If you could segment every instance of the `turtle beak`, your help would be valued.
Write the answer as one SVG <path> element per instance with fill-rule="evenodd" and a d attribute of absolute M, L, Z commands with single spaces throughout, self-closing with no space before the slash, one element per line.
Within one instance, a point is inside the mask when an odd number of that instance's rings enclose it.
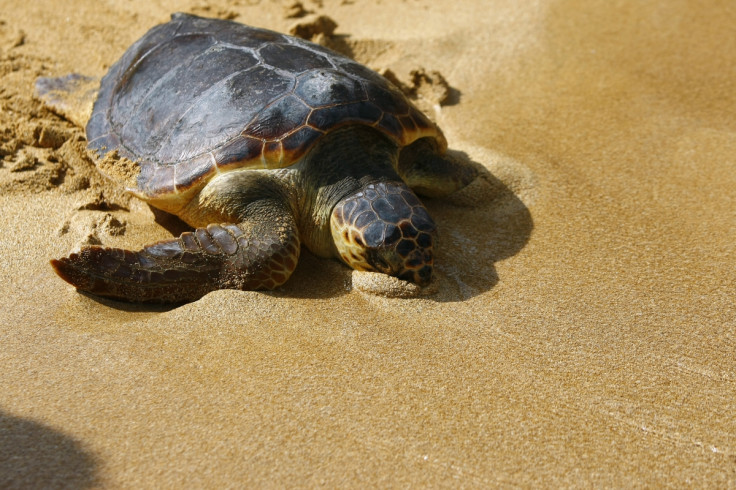
<path fill-rule="evenodd" d="M 432 279 L 434 258 L 434 246 L 437 241 L 436 231 L 432 222 L 425 210 L 426 218 L 416 218 L 413 213 L 412 218 L 400 222 L 397 227 L 401 234 L 401 239 L 390 249 L 390 253 L 396 256 L 395 263 L 399 265 L 393 274 L 401 279 L 416 283 L 421 286 L 427 286 Z M 431 222 L 432 228 L 428 227 Z"/>
<path fill-rule="evenodd" d="M 399 278 L 408 281 L 413 282 L 422 287 L 428 286 L 432 279 L 433 269 L 431 265 L 425 265 L 418 270 L 409 272 L 409 270 L 403 274 L 399 276 Z"/>
<path fill-rule="evenodd" d="M 334 241 L 342 260 L 355 269 L 381 272 L 425 286 L 431 281 L 433 269 L 433 249 L 437 239 L 436 227 L 423 204 L 404 183 L 378 183 L 368 185 L 358 192 L 340 201 L 333 211 L 331 218 L 331 226 Z"/>

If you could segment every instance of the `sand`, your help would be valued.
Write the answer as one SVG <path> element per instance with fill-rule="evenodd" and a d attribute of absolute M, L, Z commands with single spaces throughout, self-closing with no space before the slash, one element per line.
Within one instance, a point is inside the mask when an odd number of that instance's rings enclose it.
<path fill-rule="evenodd" d="M 128 305 L 82 295 L 55 276 L 48 262 L 86 243 L 134 247 L 171 235 L 173 226 L 99 177 L 84 156 L 84 134 L 33 99 L 33 79 L 74 71 L 100 77 L 132 41 L 176 10 L 221 17 L 285 32 L 296 22 L 293 3 L 242 0 L 184 1 L 0 0 L 0 284 L 0 487 L 308 487 L 669 486 L 736 487 L 736 207 L 736 9 L 731 2 L 663 2 L 570 0 L 523 2 L 495 0 L 304 1 L 303 9 L 335 19 L 334 42 L 374 69 L 389 70 L 401 83 L 410 83 L 412 70 L 440 73 L 450 87 L 443 106 L 432 98 L 439 84 L 418 89 L 421 105 L 445 130 L 451 147 L 485 168 L 483 182 L 454 199 L 425 201 L 442 232 L 437 279 L 430 294 L 383 296 L 371 277 L 354 275 L 341 264 L 304 254 L 291 281 L 275 292 L 219 291 L 177 308 Z"/>

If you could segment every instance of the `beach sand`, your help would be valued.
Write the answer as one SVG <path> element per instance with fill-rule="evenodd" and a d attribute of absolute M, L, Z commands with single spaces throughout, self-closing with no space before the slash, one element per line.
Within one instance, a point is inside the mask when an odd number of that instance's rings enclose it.
<path fill-rule="evenodd" d="M 339 24 L 331 41 L 374 69 L 389 70 L 407 84 L 412 70 L 438 71 L 451 87 L 443 106 L 432 95 L 438 86 L 420 86 L 420 104 L 445 131 L 451 148 L 485 168 L 482 180 L 453 198 L 425 200 L 442 233 L 436 281 L 428 295 L 384 296 L 385 282 L 304 253 L 292 280 L 275 292 L 216 291 L 193 303 L 171 308 L 123 304 L 80 294 L 56 276 L 48 263 L 85 243 L 135 247 L 170 236 L 177 224 L 156 218 L 150 208 L 103 180 L 84 156 L 84 134 L 33 99 L 34 78 L 76 72 L 100 77 L 134 40 L 178 10 L 287 32 L 295 22 L 293 2 L 227 0 L 191 1 L 0 0 L 0 367 L 0 487 L 308 487 L 669 486 L 724 487 L 736 485 L 736 36 L 736 7 L 730 2 L 665 2 L 562 0 L 523 2 L 496 0 L 304 1 L 303 8 L 332 18 Z"/>

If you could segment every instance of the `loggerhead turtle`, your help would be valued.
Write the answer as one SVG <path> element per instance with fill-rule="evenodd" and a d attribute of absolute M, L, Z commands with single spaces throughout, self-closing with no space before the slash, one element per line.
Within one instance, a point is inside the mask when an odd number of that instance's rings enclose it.
<path fill-rule="evenodd" d="M 51 263 L 58 275 L 82 291 L 122 300 L 164 302 L 192 301 L 215 289 L 272 289 L 284 283 L 295 269 L 302 244 L 319 257 L 337 257 L 354 269 L 382 272 L 424 286 L 432 279 L 436 225 L 413 191 L 426 196 L 444 196 L 469 184 L 478 172 L 470 165 L 445 157 L 447 144 L 441 130 L 380 75 L 342 55 L 297 38 L 232 22 L 178 13 L 166 24 L 154 27 L 128 49 L 103 78 L 86 129 L 88 149 L 101 172 L 153 206 L 178 216 L 197 230 L 133 251 L 91 245 Z M 79 76 L 37 80 L 37 94 L 51 106 L 62 106 L 74 95 L 70 87 L 78 87 Z"/>

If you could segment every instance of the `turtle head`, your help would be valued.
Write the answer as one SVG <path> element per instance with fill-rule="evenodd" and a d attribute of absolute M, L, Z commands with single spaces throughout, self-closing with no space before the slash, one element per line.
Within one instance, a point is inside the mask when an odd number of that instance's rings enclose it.
<path fill-rule="evenodd" d="M 425 286 L 431 281 L 433 268 L 433 247 L 437 240 L 436 226 L 423 205 L 410 189 L 403 183 L 380 183 L 368 184 L 357 192 L 344 198 L 335 206 L 330 219 L 333 239 L 342 260 L 354 269 L 380 272 Z"/>

